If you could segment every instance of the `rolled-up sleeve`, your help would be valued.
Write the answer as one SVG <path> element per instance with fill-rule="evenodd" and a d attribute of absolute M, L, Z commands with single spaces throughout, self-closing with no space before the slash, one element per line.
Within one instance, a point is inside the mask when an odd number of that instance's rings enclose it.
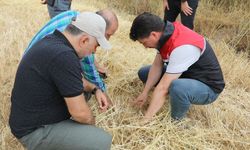
<path fill-rule="evenodd" d="M 99 87 L 102 91 L 106 91 L 106 87 L 104 83 L 102 78 L 100 77 L 99 72 L 98 72 L 94 62 L 95 56 L 94 58 L 94 54 L 87 56 L 82 59 L 81 62 L 81 66 L 85 79 Z"/>

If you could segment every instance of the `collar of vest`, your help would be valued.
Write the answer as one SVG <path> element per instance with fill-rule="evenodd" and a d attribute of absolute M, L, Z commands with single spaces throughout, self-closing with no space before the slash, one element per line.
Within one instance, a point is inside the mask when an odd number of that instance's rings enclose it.
<path fill-rule="evenodd" d="M 160 50 L 164 45 L 166 41 L 170 38 L 174 31 L 174 27 L 173 23 L 172 23 L 168 21 L 167 21 L 164 27 L 163 33 L 161 37 L 160 38 L 157 48 L 158 51 L 160 51 Z"/>

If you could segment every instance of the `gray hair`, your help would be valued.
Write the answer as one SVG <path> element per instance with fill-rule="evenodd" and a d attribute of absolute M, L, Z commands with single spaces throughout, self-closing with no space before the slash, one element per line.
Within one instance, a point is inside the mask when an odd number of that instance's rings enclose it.
<path fill-rule="evenodd" d="M 71 24 L 70 24 L 66 27 L 65 31 L 71 34 L 71 35 L 75 35 L 76 36 L 81 34 L 84 33 L 83 31 Z"/>

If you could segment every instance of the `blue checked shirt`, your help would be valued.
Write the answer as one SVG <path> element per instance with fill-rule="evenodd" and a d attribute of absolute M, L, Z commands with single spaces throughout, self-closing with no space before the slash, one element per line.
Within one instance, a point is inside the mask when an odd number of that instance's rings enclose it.
<path fill-rule="evenodd" d="M 64 31 L 68 24 L 69 25 L 71 22 L 73 17 L 75 17 L 80 13 L 76 11 L 68 11 L 61 13 L 54 17 L 46 24 L 44 26 L 33 38 L 28 46 L 25 51 L 24 54 L 38 41 L 47 35 L 53 33 L 56 29 L 60 31 Z M 103 81 L 98 72 L 94 63 L 94 56 L 93 54 L 85 57 L 80 61 L 83 72 L 85 79 L 86 79 L 97 86 L 103 91 L 106 91 L 106 87 Z"/>

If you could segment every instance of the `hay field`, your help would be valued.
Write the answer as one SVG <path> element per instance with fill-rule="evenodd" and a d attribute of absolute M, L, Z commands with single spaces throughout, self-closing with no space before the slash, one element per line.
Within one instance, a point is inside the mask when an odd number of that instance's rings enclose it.
<path fill-rule="evenodd" d="M 103 128 L 113 135 L 112 149 L 117 150 L 156 150 L 169 149 L 173 150 L 184 149 L 191 149 L 212 150 L 223 149 L 227 150 L 231 149 L 250 150 L 250 62 L 246 52 L 236 54 L 237 46 L 231 43 L 242 44 L 245 51 L 249 51 L 249 38 L 247 38 L 250 32 L 249 12 L 245 11 L 243 17 L 241 9 L 235 9 L 235 11 L 226 13 L 222 10 L 214 8 L 210 1 L 201 1 L 198 11 L 196 21 L 196 30 L 206 35 L 215 50 L 223 70 L 226 83 L 226 88 L 215 103 L 205 106 L 193 106 L 188 114 L 188 118 L 177 124 L 171 123 L 169 111 L 169 100 L 167 99 L 163 108 L 157 115 L 154 121 L 144 126 L 138 125 L 138 119 L 141 118 L 144 110 L 138 110 L 130 107 L 130 103 L 142 90 L 143 86 L 137 76 L 137 70 L 143 65 L 150 64 L 153 60 L 156 51 L 150 49 L 146 49 L 141 45 L 128 39 L 128 35 L 132 20 L 134 16 L 128 14 L 120 9 L 114 9 L 119 18 L 119 29 L 115 35 L 110 39 L 114 49 L 108 52 L 99 51 L 97 55 L 100 62 L 108 67 L 109 73 L 109 77 L 106 81 L 109 93 L 115 106 L 106 113 L 100 114 L 96 108 L 97 104 L 93 98 L 90 104 L 96 116 L 97 126 Z M 8 123 L 11 90 L 13 85 L 16 70 L 24 50 L 32 37 L 49 19 L 47 9 L 37 1 L 25 0 L 0 0 L 0 83 L 0 149 L 5 150 L 20 150 L 24 149 L 12 135 L 9 128 Z M 86 10 L 95 11 L 110 5 L 97 0 L 73 0 L 73 4 L 72 9 L 84 11 Z M 222 22 L 227 28 L 222 32 L 220 22 Z"/>

